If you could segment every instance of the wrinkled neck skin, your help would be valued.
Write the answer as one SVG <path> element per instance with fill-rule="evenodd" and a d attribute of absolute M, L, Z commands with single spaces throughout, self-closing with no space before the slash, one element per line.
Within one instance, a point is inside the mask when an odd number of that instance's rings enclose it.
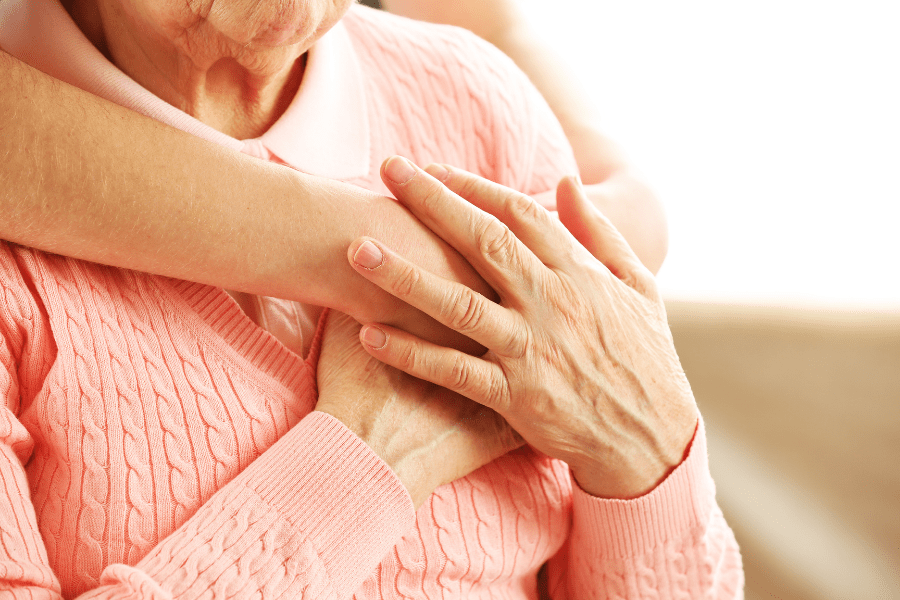
<path fill-rule="evenodd" d="M 306 51 L 343 16 L 353 0 L 284 0 L 277 2 L 262 0 L 68 0 L 66 7 L 83 32 L 113 63 L 138 83 L 162 99 L 216 129 L 238 139 L 254 138 L 265 132 L 285 111 L 299 88 L 305 66 Z"/>

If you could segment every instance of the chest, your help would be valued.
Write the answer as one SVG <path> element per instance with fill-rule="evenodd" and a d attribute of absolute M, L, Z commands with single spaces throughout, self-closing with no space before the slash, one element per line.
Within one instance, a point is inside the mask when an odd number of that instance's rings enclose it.
<path fill-rule="evenodd" d="M 494 461 L 464 478 L 438 488 L 418 510 L 416 524 L 391 551 L 355 594 L 354 600 L 377 598 L 537 598 L 536 581 L 539 568 L 558 551 L 571 531 L 571 490 L 568 469 L 563 463 L 540 457 L 528 448 L 523 448 Z"/>
<path fill-rule="evenodd" d="M 254 324 L 227 297 L 196 287 L 177 288 L 142 276 L 107 272 L 85 274 L 43 294 L 58 354 L 37 395 L 20 417 L 35 439 L 35 449 L 27 468 L 33 501 L 50 563 L 68 594 L 95 586 L 104 567 L 114 563 L 134 564 L 315 407 L 315 369 Z M 528 585 L 537 569 L 559 548 L 568 533 L 570 485 L 566 467 L 523 449 L 497 460 L 465 478 L 439 488 L 417 513 L 416 526 L 397 544 L 356 595 L 360 598 L 415 596 L 418 589 L 428 596 L 474 597 L 503 585 Z M 81 303 L 58 302 L 60 293 L 82 298 Z"/>

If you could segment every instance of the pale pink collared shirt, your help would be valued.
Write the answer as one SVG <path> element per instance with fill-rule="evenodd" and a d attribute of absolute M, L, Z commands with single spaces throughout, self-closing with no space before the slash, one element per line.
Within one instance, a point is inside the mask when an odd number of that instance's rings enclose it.
<path fill-rule="evenodd" d="M 8 53 L 52 76 L 101 97 L 196 136 L 266 160 L 273 155 L 286 164 L 306 173 L 341 180 L 365 176 L 370 168 L 370 137 L 365 88 L 354 48 L 342 23 L 338 23 L 309 50 L 303 79 L 296 97 L 276 123 L 258 139 L 238 140 L 219 132 L 152 94 L 120 70 L 90 43 L 57 0 L 6 0 L 0 4 L 0 46 Z"/>
<path fill-rule="evenodd" d="M 52 76 L 101 97 L 196 136 L 264 160 L 281 163 L 312 175 L 341 180 L 364 177 L 369 173 L 371 144 L 365 89 L 358 59 L 344 26 L 340 22 L 323 36 L 308 52 L 306 68 L 297 95 L 273 126 L 258 138 L 238 140 L 216 130 L 159 98 L 141 86 L 112 63 L 88 40 L 57 0 L 8 0 L 0 4 L 0 47 L 10 54 Z M 229 292 L 249 317 L 302 357 L 306 355 L 321 308 L 290 301 L 235 292 Z"/>

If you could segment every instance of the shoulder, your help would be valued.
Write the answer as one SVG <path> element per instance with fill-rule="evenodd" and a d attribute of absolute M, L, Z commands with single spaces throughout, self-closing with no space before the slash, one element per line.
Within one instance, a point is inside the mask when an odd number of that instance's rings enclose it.
<path fill-rule="evenodd" d="M 543 98 L 520 69 L 501 51 L 468 31 L 457 27 L 421 22 L 356 5 L 343 20 L 356 49 L 371 98 L 380 119 L 393 119 L 413 135 L 430 138 L 417 141 L 427 155 L 417 160 L 448 162 L 528 193 L 535 193 L 549 189 L 564 175 L 574 173 L 575 161 L 561 128 Z M 538 172 L 549 172 L 552 183 L 534 180 Z M 555 165 L 548 169 L 546 162 L 548 154 Z"/>

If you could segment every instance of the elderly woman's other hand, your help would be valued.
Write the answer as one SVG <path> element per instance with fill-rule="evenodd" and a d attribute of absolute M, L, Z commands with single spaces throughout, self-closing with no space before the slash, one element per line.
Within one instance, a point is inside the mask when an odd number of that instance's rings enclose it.
<path fill-rule="evenodd" d="M 698 413 L 690 387 L 675 351 L 664 308 L 654 280 L 610 222 L 587 200 L 579 183 L 565 178 L 556 191 L 561 224 L 529 197 L 459 170 L 431 166 L 428 170 L 437 180 L 398 156 L 386 161 L 382 175 L 398 199 L 429 227 L 462 253 L 501 297 L 499 305 L 461 285 L 446 281 L 412 264 L 376 240 L 360 239 L 350 246 L 349 256 L 357 271 L 371 281 L 489 349 L 481 358 L 430 344 L 400 330 L 380 325 L 366 325 L 361 332 L 362 343 L 371 355 L 410 374 L 445 387 L 497 411 L 532 447 L 569 464 L 580 486 L 595 497 L 633 498 L 652 490 L 683 460 L 697 425 Z"/>
<path fill-rule="evenodd" d="M 438 486 L 460 478 L 523 444 L 522 438 L 494 411 L 441 387 L 415 378 L 380 362 L 365 352 L 359 342 L 360 325 L 347 315 L 332 310 L 327 319 L 317 373 L 319 399 L 315 409 L 332 415 L 360 437 L 392 468 L 409 492 L 417 509 Z"/>

